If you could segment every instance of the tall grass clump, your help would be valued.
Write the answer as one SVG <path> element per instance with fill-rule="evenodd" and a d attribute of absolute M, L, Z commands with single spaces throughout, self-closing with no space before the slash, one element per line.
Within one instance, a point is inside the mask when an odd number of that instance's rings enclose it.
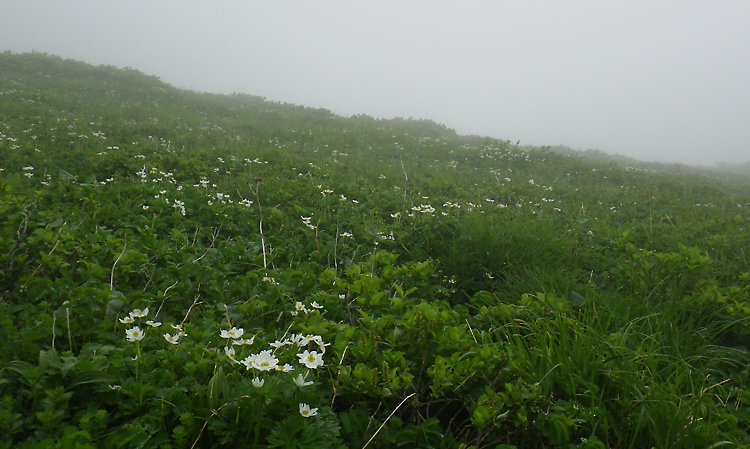
<path fill-rule="evenodd" d="M 573 414 L 565 433 L 560 430 L 565 437 L 596 438 L 607 447 L 644 447 L 648 446 L 697 448 L 711 445 L 719 435 L 736 444 L 742 441 L 734 433 L 723 431 L 733 428 L 736 403 L 727 403 L 737 392 L 726 386 L 732 380 L 729 376 L 743 368 L 744 352 L 720 346 L 721 336 L 732 323 L 712 318 L 712 310 L 690 310 L 680 303 L 646 304 L 633 300 L 626 306 L 608 304 L 590 297 L 583 303 L 582 298 L 562 299 L 553 295 L 540 293 L 535 295 L 524 295 L 518 305 L 483 306 L 482 313 L 492 324 L 492 337 L 510 357 L 511 364 L 525 381 L 539 386 L 542 396 L 549 400 L 550 410 L 587 411 Z"/>

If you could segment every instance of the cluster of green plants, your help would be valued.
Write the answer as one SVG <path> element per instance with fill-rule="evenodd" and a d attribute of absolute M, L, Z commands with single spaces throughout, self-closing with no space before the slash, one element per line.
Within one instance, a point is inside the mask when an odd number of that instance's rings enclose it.
<path fill-rule="evenodd" d="M 520 148 L 508 141 L 458 134 L 430 121 L 337 116 L 329 111 L 277 103 L 246 95 L 213 95 L 180 90 L 133 70 L 91 65 L 37 53 L 5 54 L 0 61 L 0 448 L 391 448 L 651 448 L 749 447 L 750 242 L 750 180 L 741 176 L 587 158 L 546 148 Z"/>

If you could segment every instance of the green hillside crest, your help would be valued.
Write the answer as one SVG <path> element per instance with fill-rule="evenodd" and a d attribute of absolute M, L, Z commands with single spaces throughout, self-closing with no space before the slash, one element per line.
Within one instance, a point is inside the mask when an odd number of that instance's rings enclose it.
<path fill-rule="evenodd" d="M 750 181 L 741 165 L 709 168 L 641 162 L 592 150 L 525 146 L 502 139 L 460 134 L 443 124 L 412 118 L 381 119 L 277 102 L 246 94 L 221 95 L 180 89 L 133 69 L 97 66 L 40 53 L 1 53 L 0 61 L 0 448 L 541 448 L 666 448 L 749 447 L 750 223 Z"/>

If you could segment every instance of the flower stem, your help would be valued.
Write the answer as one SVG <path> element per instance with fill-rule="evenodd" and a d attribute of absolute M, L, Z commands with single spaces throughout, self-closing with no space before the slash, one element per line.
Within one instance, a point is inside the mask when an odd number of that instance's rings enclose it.
<path fill-rule="evenodd" d="M 136 360 L 136 381 L 140 380 L 139 379 L 139 369 L 141 352 L 140 349 L 140 345 L 139 341 L 135 341 L 136 347 L 136 352 L 137 350 Z"/>

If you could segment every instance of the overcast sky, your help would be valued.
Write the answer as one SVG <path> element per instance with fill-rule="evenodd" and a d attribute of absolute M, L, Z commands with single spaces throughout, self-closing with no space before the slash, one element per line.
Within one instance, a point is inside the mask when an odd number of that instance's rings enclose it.
<path fill-rule="evenodd" d="M 217 93 L 240 92 L 263 96 L 267 99 L 330 109 L 344 115 L 363 113 L 377 117 L 409 117 L 431 119 L 465 134 L 487 135 L 533 145 L 565 145 L 579 149 L 593 148 L 646 160 L 704 164 L 750 161 L 750 0 L 627 0 L 513 0 L 286 1 L 220 0 L 211 1 L 169 0 L 0 0 L 0 50 L 23 52 L 34 50 L 92 63 L 132 67 L 178 87 Z"/>

